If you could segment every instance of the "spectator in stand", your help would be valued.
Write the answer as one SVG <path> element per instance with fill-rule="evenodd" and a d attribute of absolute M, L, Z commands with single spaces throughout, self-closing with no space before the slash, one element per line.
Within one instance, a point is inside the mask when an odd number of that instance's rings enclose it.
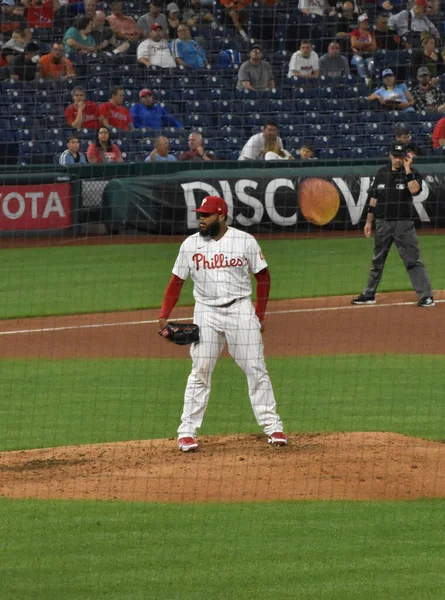
<path fill-rule="evenodd" d="M 95 142 L 90 144 L 87 151 L 87 156 L 88 162 L 93 164 L 97 163 L 116 162 L 124 162 L 119 148 L 116 144 L 112 143 L 109 129 L 105 126 L 101 126 L 96 135 Z"/>
<path fill-rule="evenodd" d="M 0 53 L 0 82 L 5 80 L 10 79 L 10 66 L 15 56 L 14 50 L 9 49 L 5 49 L 3 48 Z"/>
<path fill-rule="evenodd" d="M 165 136 L 161 136 L 156 139 L 155 143 L 155 147 L 150 153 L 147 157 L 144 162 L 176 162 L 177 158 L 173 155 L 169 153 L 169 141 Z"/>
<path fill-rule="evenodd" d="M 161 25 L 157 23 L 153 23 L 151 26 L 150 38 L 141 42 L 138 47 L 137 52 L 137 57 L 138 63 L 148 68 L 154 65 L 163 68 L 171 69 L 176 67 L 176 63 L 171 53 L 168 42 L 165 38 L 162 38 L 162 29 Z"/>
<path fill-rule="evenodd" d="M 419 156 L 423 154 L 419 146 L 412 142 L 411 137 L 411 132 L 407 123 L 397 123 L 394 128 L 395 140 L 397 142 L 405 144 L 407 149 L 407 153 L 413 156 Z"/>
<path fill-rule="evenodd" d="M 203 8 L 201 4 L 201 0 L 190 0 L 189 7 L 184 11 L 183 16 L 183 22 L 187 24 L 190 27 L 195 27 L 199 28 L 203 26 L 208 27 L 217 28 L 217 24 L 211 11 L 206 8 Z"/>
<path fill-rule="evenodd" d="M 292 55 L 289 65 L 288 77 L 298 76 L 298 77 L 306 79 L 315 79 L 319 77 L 319 58 L 317 53 L 313 51 L 312 43 L 308 40 L 302 40 L 300 44 L 300 49 Z"/>
<path fill-rule="evenodd" d="M 280 150 L 283 149 L 282 141 L 278 134 L 278 126 L 276 122 L 268 119 L 264 124 L 261 132 L 252 136 L 251 137 L 244 146 L 238 159 L 239 161 L 252 160 L 259 160 L 264 158 L 265 150 L 264 151 L 266 140 L 277 141 Z"/>
<path fill-rule="evenodd" d="M 316 159 L 315 152 L 314 148 L 312 144 L 308 142 L 302 142 L 299 153 L 301 161 L 302 160 L 312 160 Z"/>
<path fill-rule="evenodd" d="M 365 13 L 358 17 L 358 29 L 352 30 L 350 37 L 351 47 L 353 55 L 351 62 L 357 69 L 359 76 L 365 80 L 366 85 L 370 86 L 372 73 L 374 62 L 374 54 L 376 50 L 376 41 L 374 33 L 368 30 L 369 22 L 367 14 Z"/>
<path fill-rule="evenodd" d="M 350 0 L 345 0 L 342 5 L 341 12 L 335 15 L 336 38 L 342 41 L 349 40 L 350 35 L 352 31 L 356 26 L 357 19 L 357 15 L 354 9 L 354 3 Z M 347 48 L 349 51 L 349 44 Z M 343 49 L 346 50 L 346 47 Z"/>
<path fill-rule="evenodd" d="M 69 56 L 82 55 L 86 55 L 97 51 L 95 40 L 91 35 L 91 32 L 93 28 L 93 21 L 90 17 L 82 16 L 76 19 L 73 26 L 68 29 L 65 34 L 63 40 L 65 47 L 65 53 Z"/>
<path fill-rule="evenodd" d="M 167 13 L 168 37 L 168 39 L 177 39 L 177 30 L 182 20 L 180 15 L 180 11 L 179 7 L 176 3 L 172 2 L 167 5 L 166 9 Z"/>
<path fill-rule="evenodd" d="M 24 53 L 15 57 L 12 61 L 10 66 L 11 78 L 14 79 L 24 81 L 33 81 L 40 76 L 39 53 L 39 46 L 37 42 L 31 41 L 26 45 Z"/>
<path fill-rule="evenodd" d="M 142 39 L 146 39 L 150 36 L 152 24 L 156 23 L 161 26 L 161 37 L 167 39 L 168 37 L 168 24 L 165 15 L 161 13 L 162 5 L 162 0 L 151 0 L 149 6 L 149 12 L 143 15 L 138 19 L 137 26 L 140 32 Z"/>
<path fill-rule="evenodd" d="M 13 32 L 11 38 L 7 42 L 3 44 L 2 49 L 11 49 L 16 55 L 23 53 L 26 45 L 27 44 L 26 39 L 26 35 L 25 30 L 18 30 Z"/>
<path fill-rule="evenodd" d="M 249 40 L 248 36 L 244 28 L 244 24 L 247 20 L 247 16 L 246 9 L 248 5 L 253 1 L 251 0 L 220 0 L 220 4 L 225 7 L 226 15 L 230 20 L 233 24 L 237 31 L 245 42 Z"/>
<path fill-rule="evenodd" d="M 54 42 L 50 53 L 42 56 L 40 59 L 40 73 L 43 78 L 52 79 L 62 79 L 75 78 L 75 71 L 71 62 L 68 58 L 64 56 L 64 45 L 60 42 Z"/>
<path fill-rule="evenodd" d="M 428 32 L 422 32 L 421 37 L 421 49 L 414 49 L 411 60 L 411 77 L 414 83 L 417 78 L 417 72 L 420 67 L 427 67 L 432 78 L 432 83 L 435 84 L 438 82 L 438 77 L 444 73 L 445 69 L 445 65 L 443 57 L 436 49 L 437 39 Z"/>
<path fill-rule="evenodd" d="M 432 140 L 432 144 L 434 149 L 441 148 L 443 152 L 445 149 L 445 116 L 437 122 L 433 131 Z"/>
<path fill-rule="evenodd" d="M 9 48 L 5 48 L 3 47 L 0 52 L 0 68 L 8 68 L 15 56 L 15 54 L 13 50 Z M 8 73 L 9 73 L 9 69 L 8 69 Z"/>
<path fill-rule="evenodd" d="M 134 104 L 130 109 L 130 113 L 134 127 L 137 129 L 147 128 L 145 129 L 159 130 L 165 127 L 183 128 L 183 126 L 179 121 L 169 114 L 165 108 L 158 104 L 151 90 L 147 89 L 142 89 L 139 94 L 139 103 Z"/>
<path fill-rule="evenodd" d="M 105 13 L 102 11 L 96 11 L 93 22 L 93 30 L 91 31 L 91 35 L 94 39 L 96 43 L 96 47 L 98 51 L 112 52 L 115 54 L 120 54 L 126 52 L 130 47 L 130 43 L 126 41 L 122 42 L 117 41 L 116 37 L 107 22 Z"/>
<path fill-rule="evenodd" d="M 439 88 L 439 87 L 431 83 L 431 75 L 427 66 L 418 68 L 417 77 L 418 85 L 412 89 L 412 93 L 414 100 L 414 106 L 415 110 L 436 113 L 445 113 L 445 95 Z"/>
<path fill-rule="evenodd" d="M 103 125 L 107 128 L 113 127 L 127 131 L 134 128 L 129 110 L 125 107 L 123 105 L 125 94 L 124 88 L 120 86 L 113 86 L 110 91 L 111 100 L 105 103 L 100 106 L 99 110 Z"/>
<path fill-rule="evenodd" d="M 421 33 L 424 31 L 428 32 L 435 37 L 441 39 L 438 30 L 426 15 L 426 10 L 428 6 L 426 0 L 414 0 L 414 7 L 410 10 L 404 10 L 396 14 L 389 17 L 388 26 L 396 31 L 399 36 L 404 38 L 412 46 L 419 47 L 421 40 Z"/>
<path fill-rule="evenodd" d="M 27 3 L 27 7 L 25 13 L 26 19 L 29 25 L 33 30 L 52 29 L 54 26 L 55 15 L 60 10 L 61 6 L 59 0 L 31 0 Z"/>
<path fill-rule="evenodd" d="M 396 84 L 395 79 L 395 75 L 391 69 L 385 69 L 382 73 L 382 79 L 383 83 L 381 87 L 371 94 L 368 98 L 369 101 L 379 101 L 383 108 L 387 110 L 396 110 L 408 112 L 413 112 L 414 99 L 407 87 L 404 83 Z"/>
<path fill-rule="evenodd" d="M 115 36 L 119 43 L 127 42 L 130 44 L 130 48 L 135 50 L 138 43 L 141 38 L 141 34 L 135 21 L 132 17 L 124 15 L 123 2 L 119 0 L 113 0 L 111 4 L 111 14 L 107 18 L 108 23 Z"/>
<path fill-rule="evenodd" d="M 265 138 L 263 151 L 264 153 L 264 160 L 268 161 L 271 160 L 294 160 L 294 157 L 287 151 L 283 148 L 278 138 L 272 138 L 268 137 L 270 138 Z"/>
<path fill-rule="evenodd" d="M 97 8 L 97 0 L 84 0 L 84 15 L 89 17 L 94 20 L 96 14 Z"/>
<path fill-rule="evenodd" d="M 73 102 L 65 111 L 66 120 L 68 125 L 74 129 L 83 129 L 98 130 L 101 125 L 101 120 L 99 106 L 94 102 L 86 100 L 86 94 L 85 89 L 79 86 L 74 88 L 72 92 Z"/>
<path fill-rule="evenodd" d="M 388 28 L 388 17 L 384 14 L 379 14 L 376 18 L 375 29 L 374 33 L 376 40 L 377 50 L 390 50 L 395 51 L 409 48 L 409 44 L 403 39 L 393 30 Z"/>
<path fill-rule="evenodd" d="M 327 13 L 335 14 L 335 9 L 332 9 L 327 1 L 328 0 L 299 0 L 298 4 L 298 8 L 304 16 L 308 16 L 315 15 L 319 17 L 324 17 Z"/>
<path fill-rule="evenodd" d="M 189 134 L 188 142 L 189 146 L 189 150 L 180 153 L 179 158 L 180 161 L 211 161 L 215 159 L 213 152 L 205 150 L 203 146 L 203 139 L 201 134 L 197 132 L 193 132 Z"/>
<path fill-rule="evenodd" d="M 11 37 L 14 31 L 23 30 L 25 33 L 25 42 L 27 43 L 31 41 L 31 30 L 27 21 L 23 15 L 17 14 L 14 13 L 15 5 L 15 0 L 2 0 L 1 4 L 0 23 L 0 38 L 6 43 Z"/>
<path fill-rule="evenodd" d="M 207 66 L 208 62 L 204 49 L 191 37 L 190 30 L 187 25 L 181 23 L 177 30 L 178 34 L 178 39 L 170 43 L 170 49 L 177 65 L 192 68 L 203 68 Z"/>
<path fill-rule="evenodd" d="M 75 135 L 71 135 L 67 141 L 67 149 L 60 156 L 58 161 L 60 165 L 87 164 L 88 161 L 84 153 L 79 152 L 80 144 L 79 138 Z"/>
<path fill-rule="evenodd" d="M 319 63 L 320 75 L 327 77 L 340 79 L 349 76 L 350 72 L 348 59 L 340 54 L 340 44 L 336 41 L 332 41 L 328 47 L 328 52 L 320 58 Z"/>
<path fill-rule="evenodd" d="M 385 11 L 386 13 L 391 14 L 392 12 L 397 13 L 406 8 L 407 4 L 408 4 L 408 0 L 379 0 L 380 9 Z"/>
<path fill-rule="evenodd" d="M 262 60 L 262 54 L 260 45 L 254 44 L 251 48 L 249 55 L 249 60 L 243 63 L 240 67 L 238 73 L 238 89 L 245 89 L 253 91 L 260 91 L 260 92 L 275 88 L 275 83 L 271 65 L 266 61 Z"/>

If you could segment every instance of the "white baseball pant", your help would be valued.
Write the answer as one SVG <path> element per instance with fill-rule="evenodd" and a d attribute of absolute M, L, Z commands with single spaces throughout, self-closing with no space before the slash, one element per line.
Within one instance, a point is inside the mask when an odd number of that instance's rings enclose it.
<path fill-rule="evenodd" d="M 196 437 L 197 429 L 201 426 L 206 409 L 211 389 L 211 377 L 218 358 L 227 340 L 229 352 L 236 362 L 246 374 L 251 405 L 256 419 L 266 435 L 283 430 L 283 425 L 276 411 L 276 403 L 271 382 L 264 359 L 264 349 L 260 324 L 249 296 L 239 300 L 227 308 L 210 306 L 197 302 L 194 311 L 194 322 L 200 326 L 200 343 L 191 345 L 192 370 L 187 383 L 184 398 L 184 406 L 177 437 Z"/>

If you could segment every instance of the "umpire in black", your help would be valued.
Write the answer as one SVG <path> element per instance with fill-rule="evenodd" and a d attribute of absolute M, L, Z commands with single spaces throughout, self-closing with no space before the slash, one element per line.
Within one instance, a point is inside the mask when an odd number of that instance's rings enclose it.
<path fill-rule="evenodd" d="M 371 235 L 372 223 L 375 217 L 376 225 L 375 246 L 368 283 L 363 293 L 352 300 L 352 304 L 359 305 L 375 304 L 375 295 L 381 279 L 386 259 L 391 247 L 394 242 L 403 261 L 418 297 L 418 307 L 431 307 L 435 304 L 429 278 L 419 252 L 417 236 L 412 218 L 413 204 L 413 196 L 420 194 L 422 187 L 422 180 L 420 175 L 412 166 L 413 157 L 407 154 L 407 146 L 403 143 L 395 142 L 390 145 L 390 164 L 378 170 L 373 183 L 368 192 L 369 204 L 366 224 L 363 232 L 368 239 Z"/>

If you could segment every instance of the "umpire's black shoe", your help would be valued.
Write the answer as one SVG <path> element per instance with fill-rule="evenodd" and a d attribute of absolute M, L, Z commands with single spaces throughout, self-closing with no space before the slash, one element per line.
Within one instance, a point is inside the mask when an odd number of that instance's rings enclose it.
<path fill-rule="evenodd" d="M 435 305 L 434 298 L 431 296 L 426 296 L 419 300 L 418 305 L 420 307 L 434 307 Z"/>
<path fill-rule="evenodd" d="M 375 296 L 361 294 L 356 298 L 354 298 L 351 302 L 351 304 L 356 305 L 372 305 L 376 303 Z"/>

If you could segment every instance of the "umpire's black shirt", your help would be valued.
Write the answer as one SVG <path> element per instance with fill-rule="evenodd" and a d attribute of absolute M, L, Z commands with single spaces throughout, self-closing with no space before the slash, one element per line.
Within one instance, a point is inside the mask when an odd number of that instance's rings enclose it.
<path fill-rule="evenodd" d="M 368 200 L 375 197 L 377 201 L 374 213 L 376 219 L 395 220 L 411 220 L 412 216 L 413 206 L 412 195 L 408 187 L 407 177 L 404 167 L 395 171 L 392 170 L 392 165 L 390 164 L 379 169 L 373 182 L 368 191 Z M 422 189 L 422 180 L 420 174 L 414 169 L 410 170 L 415 176 L 416 180 Z"/>

